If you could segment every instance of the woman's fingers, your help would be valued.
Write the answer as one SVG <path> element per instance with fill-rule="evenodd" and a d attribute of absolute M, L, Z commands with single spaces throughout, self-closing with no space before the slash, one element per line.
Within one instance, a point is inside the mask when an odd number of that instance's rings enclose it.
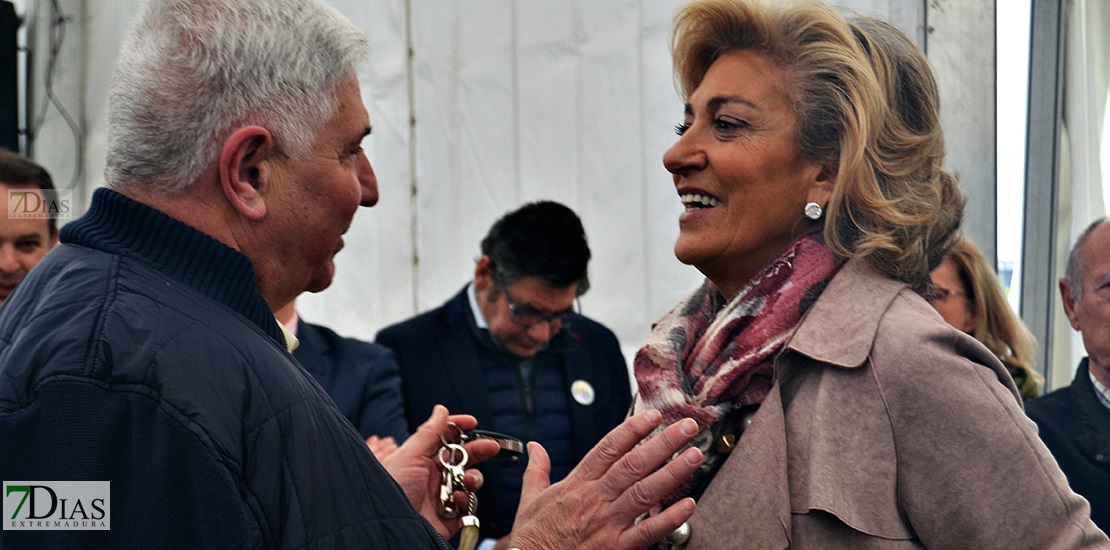
<path fill-rule="evenodd" d="M 698 426 L 694 420 L 686 418 L 669 426 L 656 436 L 626 453 L 600 480 L 605 491 L 614 497 L 623 493 L 640 480 L 645 480 L 664 463 L 690 442 L 698 432 Z M 652 483 L 640 485 L 640 489 L 646 498 L 655 498 L 652 502 L 656 502 L 683 480 L 687 478 L 692 471 L 681 459 L 670 464 L 662 470 L 666 475 L 654 479 Z M 699 451 L 696 455 L 685 455 L 691 460 L 696 460 L 695 468 L 700 464 L 702 457 Z"/>
<path fill-rule="evenodd" d="M 611 431 L 593 447 L 574 469 L 568 477 L 574 476 L 582 481 L 597 479 L 609 471 L 611 467 L 649 434 L 660 425 L 662 417 L 658 410 L 648 410 L 643 413 L 631 416 Z"/>
<path fill-rule="evenodd" d="M 619 550 L 628 550 L 641 549 L 651 546 L 675 530 L 691 517 L 695 509 L 695 501 L 691 498 L 687 497 L 673 504 L 659 513 L 638 522 L 621 534 L 617 546 Z"/>

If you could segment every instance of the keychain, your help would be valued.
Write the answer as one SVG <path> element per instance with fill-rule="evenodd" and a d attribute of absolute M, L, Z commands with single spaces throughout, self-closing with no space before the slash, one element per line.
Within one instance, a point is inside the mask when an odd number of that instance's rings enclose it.
<path fill-rule="evenodd" d="M 451 443 L 441 437 L 442 445 L 437 453 L 439 461 L 443 468 L 443 480 L 440 490 L 441 516 L 448 519 L 458 518 L 462 511 L 456 506 L 453 500 L 453 494 L 457 489 L 466 492 L 468 498 L 467 507 L 461 521 L 462 525 L 458 550 L 473 550 L 478 544 L 480 523 L 476 515 L 477 501 L 476 495 L 464 485 L 464 469 L 468 459 L 468 455 L 461 443 Z M 467 440 L 467 435 L 460 431 L 459 437 L 463 441 Z"/>
<path fill-rule="evenodd" d="M 475 439 L 487 439 L 496 442 L 499 447 L 499 453 L 492 458 L 515 461 L 523 454 L 524 446 L 520 440 L 508 435 L 482 430 L 472 430 L 464 432 L 452 423 L 448 423 L 458 431 L 459 442 L 449 442 L 444 438 L 440 437 L 442 445 L 438 452 L 438 459 L 443 468 L 443 480 L 440 488 L 441 516 L 447 519 L 458 518 L 462 511 L 455 504 L 452 497 L 456 490 L 466 491 L 468 498 L 467 510 L 460 520 L 462 525 L 458 550 L 474 550 L 479 540 L 479 520 L 476 515 L 477 501 L 476 495 L 467 489 L 463 483 L 465 466 L 469 456 L 461 443 Z"/>

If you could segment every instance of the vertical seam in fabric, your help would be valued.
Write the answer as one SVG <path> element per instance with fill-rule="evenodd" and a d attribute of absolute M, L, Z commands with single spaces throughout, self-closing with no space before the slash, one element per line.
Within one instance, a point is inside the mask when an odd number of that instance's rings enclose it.
<path fill-rule="evenodd" d="M 519 80 L 518 30 L 517 3 L 510 0 L 510 39 L 511 73 L 513 124 L 514 171 L 516 178 L 514 204 L 520 204 L 522 197 L 523 176 L 521 154 L 521 134 Z"/>
<path fill-rule="evenodd" d="M 643 182 L 640 211 L 644 213 L 649 212 L 651 192 L 647 190 L 650 179 L 646 168 L 647 146 L 647 133 L 643 127 L 644 121 L 648 119 L 644 110 L 645 103 L 644 98 L 646 92 L 644 46 L 645 35 L 644 0 L 637 3 L 637 26 L 639 39 L 637 45 L 637 69 L 638 95 L 640 115 L 639 147 L 640 157 L 639 165 L 640 181 Z M 651 256 L 648 252 L 651 247 L 649 226 L 650 216 L 641 216 L 640 222 L 641 226 L 640 240 L 643 252 L 641 256 L 644 274 L 651 274 Z M 646 304 L 647 312 L 657 310 L 652 303 L 653 294 L 650 283 L 651 277 L 644 277 L 644 284 L 641 288 L 643 293 L 641 304 Z M 645 317 L 650 317 L 650 312 Z"/>
<path fill-rule="evenodd" d="M 414 22 L 413 17 L 412 0 L 405 0 L 404 4 L 405 16 L 405 29 L 407 81 L 409 108 L 409 117 L 408 126 L 409 140 L 408 147 L 409 151 L 410 187 L 409 201 L 410 209 L 410 240 L 411 244 L 410 255 L 410 300 L 413 312 L 420 311 L 418 299 L 420 279 L 419 272 L 419 221 L 418 196 L 419 190 L 417 177 L 416 126 L 415 51 L 413 37 Z"/>

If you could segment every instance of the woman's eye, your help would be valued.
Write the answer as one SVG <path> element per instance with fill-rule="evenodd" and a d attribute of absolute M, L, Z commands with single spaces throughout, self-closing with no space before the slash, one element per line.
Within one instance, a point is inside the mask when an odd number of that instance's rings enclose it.
<path fill-rule="evenodd" d="M 677 135 L 681 136 L 690 128 L 690 124 L 686 123 L 682 123 L 675 126 L 674 130 Z"/>
<path fill-rule="evenodd" d="M 713 127 L 719 131 L 727 132 L 736 130 L 747 126 L 747 124 L 741 121 L 736 121 L 720 118 L 713 119 Z"/>

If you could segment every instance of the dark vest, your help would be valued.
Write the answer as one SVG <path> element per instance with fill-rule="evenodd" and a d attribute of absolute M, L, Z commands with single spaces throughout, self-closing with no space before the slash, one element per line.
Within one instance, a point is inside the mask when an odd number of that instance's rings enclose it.
<path fill-rule="evenodd" d="M 480 346 L 480 360 L 483 365 L 491 415 L 490 423 L 485 428 L 510 435 L 525 441 L 537 441 L 543 445 L 552 460 L 551 481 L 555 482 L 565 477 L 575 465 L 573 434 L 568 398 L 570 382 L 566 377 L 561 354 L 557 351 L 562 340 L 556 336 L 549 347 L 526 362 L 530 364 L 528 380 L 524 376 L 524 363 L 493 344 L 487 333 L 480 338 L 485 345 Z M 527 463 L 526 457 L 521 457 L 517 462 L 488 461 L 483 471 L 488 479 L 497 479 L 490 486 L 498 503 L 494 516 L 483 518 L 483 536 L 503 536 L 511 531 L 521 489 L 523 473 Z"/>

